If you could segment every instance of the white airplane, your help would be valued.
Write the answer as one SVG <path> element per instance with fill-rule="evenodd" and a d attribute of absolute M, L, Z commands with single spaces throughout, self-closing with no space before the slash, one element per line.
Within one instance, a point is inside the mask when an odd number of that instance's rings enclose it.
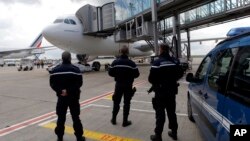
<path fill-rule="evenodd" d="M 105 37 L 88 35 L 84 34 L 84 30 L 88 27 L 90 23 L 86 22 L 87 20 L 91 19 L 91 20 L 98 19 L 94 15 L 93 19 L 89 17 L 85 17 L 83 20 L 82 17 L 76 16 L 78 14 L 82 12 L 86 15 L 87 11 L 80 8 L 76 13 L 76 15 L 71 15 L 60 17 L 55 20 L 54 23 L 48 26 L 44 29 L 42 33 L 46 40 L 55 46 L 61 49 L 77 54 L 78 61 L 84 62 L 88 62 L 93 60 L 99 56 L 115 56 L 119 55 L 120 46 L 121 48 L 124 44 L 129 46 L 129 56 L 133 57 L 148 56 L 153 55 L 153 49 L 144 41 L 140 41 L 132 43 L 116 43 L 113 36 L 109 36 Z M 92 67 L 96 70 L 100 69 L 100 62 L 93 62 Z M 200 39 L 190 42 L 200 42 L 205 40 Z M 218 39 L 212 38 L 211 40 L 216 40 Z M 93 16 L 90 12 L 89 14 Z M 186 41 L 181 41 L 184 43 Z M 94 13 L 96 12 L 91 12 Z"/>
<path fill-rule="evenodd" d="M 44 48 L 48 48 L 46 47 L 41 47 L 42 39 L 43 37 L 41 33 L 32 43 L 28 48 L 24 48 L 18 49 L 8 50 L 0 51 L 0 59 L 15 59 L 24 58 L 30 56 L 44 53 Z M 49 45 L 48 47 L 50 47 Z"/>
<path fill-rule="evenodd" d="M 129 57 L 145 56 L 149 56 L 153 54 L 153 52 L 151 48 L 145 49 L 145 47 L 142 48 L 144 49 L 140 49 L 140 47 L 147 45 L 146 42 L 142 44 L 141 42 L 129 43 L 115 43 L 114 38 L 113 36 L 105 37 L 97 37 L 86 35 L 83 34 L 83 26 L 80 20 L 74 15 L 69 15 L 71 16 L 60 17 L 55 20 L 53 24 L 48 26 L 44 29 L 42 33 L 45 39 L 55 46 L 59 48 L 82 56 L 85 60 L 86 61 L 90 61 L 94 60 L 97 56 L 115 56 L 119 55 L 119 49 L 124 45 L 128 45 L 129 47 Z M 100 62 L 94 62 L 91 66 L 97 69 L 95 70 L 99 70 L 100 66 Z"/>

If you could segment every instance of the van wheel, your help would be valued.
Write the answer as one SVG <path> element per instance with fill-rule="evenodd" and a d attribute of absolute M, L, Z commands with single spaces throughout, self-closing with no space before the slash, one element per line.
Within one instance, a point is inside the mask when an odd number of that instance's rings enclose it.
<path fill-rule="evenodd" d="M 192 110 L 190 98 L 188 98 L 187 105 L 187 107 L 188 117 L 191 122 L 195 122 L 195 119 L 194 121 Z"/>
<path fill-rule="evenodd" d="M 102 65 L 98 62 L 93 62 L 92 67 L 94 71 L 99 71 L 101 66 Z"/>

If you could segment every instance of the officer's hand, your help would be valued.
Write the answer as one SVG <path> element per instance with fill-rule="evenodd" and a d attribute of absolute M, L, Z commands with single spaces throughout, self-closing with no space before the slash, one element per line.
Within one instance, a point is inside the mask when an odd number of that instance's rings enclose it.
<path fill-rule="evenodd" d="M 63 97 L 68 95 L 66 90 L 64 90 L 66 89 L 62 90 L 61 96 L 63 96 Z"/>

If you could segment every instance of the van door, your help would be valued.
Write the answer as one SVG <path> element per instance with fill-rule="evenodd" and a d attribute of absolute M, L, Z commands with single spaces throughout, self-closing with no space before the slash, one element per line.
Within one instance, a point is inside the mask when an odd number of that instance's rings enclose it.
<path fill-rule="evenodd" d="M 249 46 L 242 48 L 238 48 L 238 52 L 235 58 L 234 65 L 233 65 L 226 93 L 227 95 L 225 102 L 225 105 L 223 113 L 223 122 L 229 129 L 230 125 L 243 125 L 250 124 L 250 46 Z M 229 140 L 229 132 L 221 132 L 221 136 L 220 139 L 223 140 Z"/>
<path fill-rule="evenodd" d="M 209 133 L 213 139 L 214 140 L 221 140 L 219 139 L 218 139 L 220 135 L 220 130 L 226 128 L 227 131 L 230 128 L 224 127 L 222 120 L 222 116 L 224 107 L 225 97 L 225 91 L 228 78 L 229 75 L 232 62 L 233 62 L 234 56 L 232 49 L 225 49 L 215 53 L 212 62 L 211 67 L 207 76 L 207 80 L 205 85 L 203 94 L 202 94 L 204 101 L 203 105 L 204 107 L 204 114 L 206 118 L 204 121 L 207 122 L 207 127 L 209 131 Z"/>
<path fill-rule="evenodd" d="M 209 65 L 211 61 L 211 60 L 210 56 L 207 56 L 202 62 L 199 67 L 194 77 L 198 81 L 194 83 L 190 83 L 189 88 L 189 99 L 188 99 L 191 104 L 193 116 L 195 120 L 199 127 L 200 126 L 202 130 L 203 128 L 203 126 L 205 126 L 202 121 L 203 117 L 205 117 L 201 114 L 203 113 L 202 110 L 203 110 L 202 107 L 203 99 L 201 94 L 203 93 L 205 79 Z"/>

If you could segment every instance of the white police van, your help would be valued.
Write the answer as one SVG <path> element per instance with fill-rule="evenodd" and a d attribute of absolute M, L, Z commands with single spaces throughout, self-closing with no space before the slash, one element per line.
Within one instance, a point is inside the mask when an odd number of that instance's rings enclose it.
<path fill-rule="evenodd" d="M 188 89 L 188 116 L 191 121 L 195 121 L 205 137 L 208 141 L 230 141 L 230 125 L 245 125 L 250 124 L 250 32 L 231 37 L 221 42 L 204 58 L 195 74 L 189 73 L 185 79 L 190 83 Z"/>

